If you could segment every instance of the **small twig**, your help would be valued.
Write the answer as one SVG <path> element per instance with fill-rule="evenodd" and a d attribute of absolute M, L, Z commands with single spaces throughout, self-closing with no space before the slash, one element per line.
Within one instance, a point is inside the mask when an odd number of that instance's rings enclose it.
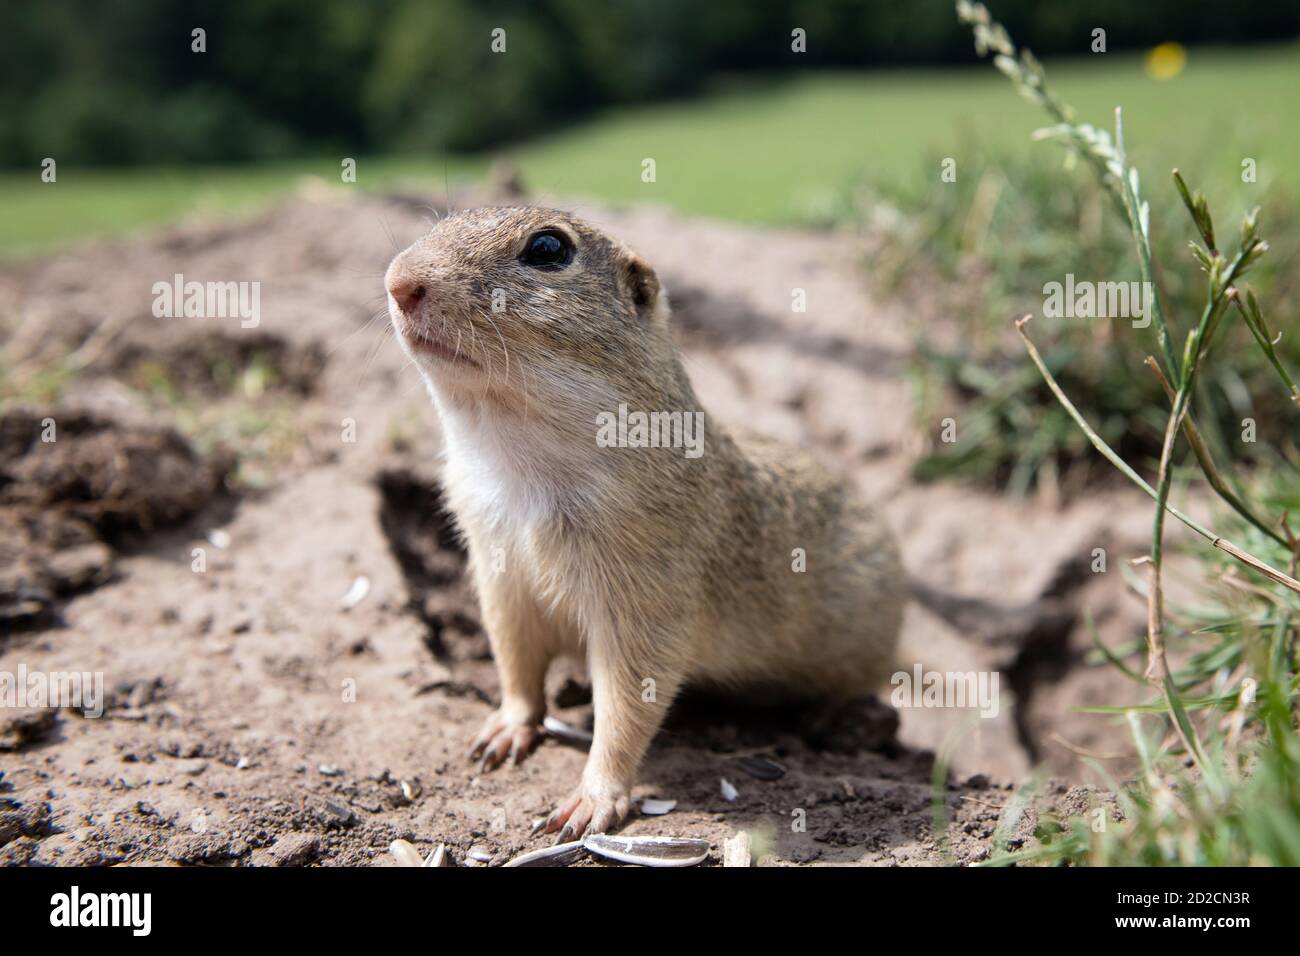
<path fill-rule="evenodd" d="M 1293 532 L 1288 522 L 1289 511 L 1284 509 L 1279 524 L 1286 537 L 1288 547 L 1290 551 L 1289 572 L 1294 578 L 1296 572 L 1297 564 L 1300 560 L 1300 541 Z"/>
<path fill-rule="evenodd" d="M 1059 733 L 1053 732 L 1048 736 L 1048 740 L 1064 748 L 1077 755 L 1092 759 L 1105 760 L 1127 759 L 1133 756 L 1132 752 L 1122 753 L 1118 752 L 1108 753 L 1093 751 L 1070 742 Z"/>
<path fill-rule="evenodd" d="M 985 806 L 999 811 L 1005 808 L 1006 804 L 997 804 L 986 801 L 964 794 L 959 794 L 960 799 Z"/>
<path fill-rule="evenodd" d="M 1256 596 L 1275 604 L 1280 604 L 1280 600 L 1276 594 L 1268 589 L 1241 578 L 1237 573 L 1236 566 L 1232 565 L 1225 568 L 1218 578 L 1224 585 Z"/>
<path fill-rule="evenodd" d="M 131 313 L 124 311 L 117 316 L 101 322 L 76 350 L 67 357 L 66 364 L 70 371 L 80 371 L 97 361 L 107 347 L 127 326 Z"/>

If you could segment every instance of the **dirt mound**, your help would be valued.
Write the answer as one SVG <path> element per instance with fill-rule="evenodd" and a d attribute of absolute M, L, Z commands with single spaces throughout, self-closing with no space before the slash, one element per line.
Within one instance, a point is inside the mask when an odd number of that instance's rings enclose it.
<path fill-rule="evenodd" d="M 0 629 L 49 623 L 58 598 L 70 596 L 86 588 L 105 583 L 112 574 L 112 550 L 98 538 L 91 525 L 74 517 L 29 511 L 12 507 L 0 507 Z"/>
<path fill-rule="evenodd" d="M 0 505 L 30 512 L 53 512 L 86 522 L 100 533 L 110 537 L 131 530 L 149 530 L 174 524 L 192 515 L 212 498 L 225 471 L 220 463 L 202 461 L 186 440 L 172 428 L 126 424 L 106 416 L 81 411 L 55 409 L 47 412 L 19 409 L 0 414 Z"/>
<path fill-rule="evenodd" d="M 115 375 L 133 384 L 147 384 L 163 373 L 170 386 L 193 397 L 208 397 L 227 394 L 237 387 L 242 376 L 252 371 L 261 376 L 261 388 L 282 388 L 300 396 L 307 396 L 315 388 L 325 364 L 324 348 L 318 342 L 296 347 L 278 335 L 249 331 L 239 335 L 218 331 L 205 331 L 161 343 L 155 341 L 125 341 L 113 348 L 107 363 Z"/>
<path fill-rule="evenodd" d="M 105 582 L 112 574 L 112 552 L 108 544 L 132 532 L 148 532 L 184 521 L 205 506 L 218 491 L 229 463 L 219 458 L 203 462 L 188 442 L 171 427 L 129 424 L 101 414 L 56 408 L 47 410 L 15 409 L 0 415 L 0 622 L 14 626 L 48 621 L 57 599 Z"/>

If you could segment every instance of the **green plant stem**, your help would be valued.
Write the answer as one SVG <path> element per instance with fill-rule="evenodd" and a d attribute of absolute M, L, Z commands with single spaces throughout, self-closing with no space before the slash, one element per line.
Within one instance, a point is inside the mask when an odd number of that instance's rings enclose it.
<path fill-rule="evenodd" d="M 1241 313 L 1244 321 L 1258 345 L 1276 371 L 1289 392 L 1293 402 L 1300 404 L 1300 389 L 1284 366 L 1278 358 L 1273 344 L 1268 338 L 1265 330 L 1259 327 L 1239 295 L 1230 293 L 1230 297 Z"/>
<path fill-rule="evenodd" d="M 1183 430 L 1202 470 L 1213 489 L 1240 515 L 1258 530 L 1279 544 L 1291 549 L 1292 544 L 1282 534 L 1270 527 L 1240 498 L 1222 475 L 1189 411 L 1183 422 Z M 1148 355 L 1147 362 L 1163 388 L 1172 408 L 1175 398 L 1175 393 L 1154 357 Z"/>
<path fill-rule="evenodd" d="M 1047 368 L 1038 351 L 1023 329 L 1023 325 L 1031 318 L 1027 316 L 1015 324 L 1031 358 L 1054 395 L 1100 453 L 1125 476 L 1153 499 L 1157 498 L 1156 490 L 1131 468 L 1092 428 L 1065 394 Z M 1173 506 L 1166 503 L 1165 510 L 1213 545 L 1264 576 L 1300 594 L 1300 582 L 1251 555 Z"/>
<path fill-rule="evenodd" d="M 1165 359 L 1170 376 L 1177 377 L 1181 373 L 1178 358 L 1173 349 L 1161 301 L 1160 288 L 1155 278 L 1149 235 L 1149 211 L 1144 215 L 1141 201 L 1134 186 L 1135 180 L 1128 164 L 1124 142 L 1121 108 L 1116 107 L 1115 113 L 1116 129 L 1116 148 L 1122 170 L 1117 185 L 1121 195 L 1123 205 L 1133 236 L 1142 279 L 1154 291 L 1151 297 L 1152 311 L 1157 340 Z"/>
<path fill-rule="evenodd" d="M 1253 243 L 1247 243 L 1235 256 L 1221 280 L 1212 275 L 1210 281 L 1210 293 L 1197 328 L 1189 335 L 1179 384 L 1167 425 L 1159 463 L 1156 493 L 1156 510 L 1153 521 L 1151 555 L 1151 586 L 1148 592 L 1148 679 L 1163 685 L 1168 677 L 1168 667 L 1163 638 L 1163 596 L 1162 589 L 1163 529 L 1172 479 L 1171 457 L 1177 434 L 1181 428 L 1193 394 L 1201 359 L 1206 349 L 1218 316 L 1222 313 L 1227 292 L 1253 247 Z"/>

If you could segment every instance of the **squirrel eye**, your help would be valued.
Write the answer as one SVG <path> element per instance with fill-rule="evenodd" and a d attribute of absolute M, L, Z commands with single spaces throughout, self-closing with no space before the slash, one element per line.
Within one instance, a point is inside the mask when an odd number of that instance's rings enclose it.
<path fill-rule="evenodd" d="M 574 248 L 567 235 L 558 230 L 548 229 L 536 233 L 530 237 L 520 258 L 526 266 L 546 270 L 556 270 L 565 267 L 573 260 Z"/>

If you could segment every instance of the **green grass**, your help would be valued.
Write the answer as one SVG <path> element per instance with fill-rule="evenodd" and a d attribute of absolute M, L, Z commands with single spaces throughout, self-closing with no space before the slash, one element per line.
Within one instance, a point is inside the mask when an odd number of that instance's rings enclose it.
<path fill-rule="evenodd" d="M 818 222 L 837 217 L 853 184 L 865 181 L 888 187 L 939 185 L 935 157 L 953 156 L 959 167 L 1025 147 L 1029 133 L 1043 123 L 1033 105 L 1007 98 L 991 70 L 967 69 L 836 74 L 806 74 L 723 84 L 705 98 L 613 112 L 508 150 L 532 189 L 565 198 L 585 196 L 618 202 L 648 201 L 668 204 L 688 213 L 758 223 Z M 1113 54 L 1049 63 L 1056 86 L 1085 119 L 1105 125 L 1117 103 L 1133 118 L 1134 163 L 1160 172 L 1192 154 L 1205 165 L 1201 186 L 1212 194 L 1240 184 L 1240 160 L 1248 156 L 1258 161 L 1261 192 L 1272 182 L 1300 195 L 1300 128 L 1292 120 L 1300 111 L 1300 46 L 1248 49 L 1193 49 L 1182 74 L 1162 83 L 1146 76 L 1140 56 Z M 288 191 L 306 174 L 337 182 L 339 157 L 249 167 L 86 171 L 64 158 L 56 185 L 42 184 L 37 170 L 0 175 L 0 202 L 5 221 L 0 253 L 21 254 L 88 235 L 120 232 L 198 212 L 246 211 Z M 360 159 L 358 180 L 363 189 L 410 181 L 437 195 L 443 191 L 444 173 L 454 179 L 477 174 L 486 166 L 486 157 Z M 656 159 L 657 182 L 641 182 L 641 160 Z M 1249 109 L 1233 108 L 1249 98 Z"/>
<path fill-rule="evenodd" d="M 930 196 L 905 192 L 886 195 L 899 211 L 889 240 L 867 267 L 882 287 L 911 298 L 920 361 L 912 370 L 917 422 L 926 427 L 957 411 L 960 426 L 955 444 L 936 443 L 916 464 L 918 480 L 962 479 L 1024 495 L 1045 480 L 1068 497 L 1114 475 L 1029 365 L 1009 320 L 1031 312 L 1047 365 L 1100 435 L 1126 458 L 1144 467 L 1158 460 L 1167 416 L 1163 390 L 1144 364 L 1145 355 L 1159 351 L 1153 329 L 1133 330 L 1127 320 L 1056 319 L 1043 316 L 1043 283 L 1066 274 L 1123 281 L 1140 279 L 1129 228 L 1086 166 L 1063 171 L 1059 146 L 1028 143 L 1018 158 L 967 165 L 968 176 Z M 1202 380 L 1195 411 L 1206 439 L 1218 455 L 1267 466 L 1271 449 L 1294 445 L 1296 410 L 1242 321 L 1226 322 L 1218 341 L 1239 355 L 1236 362 L 1211 364 Z M 1300 213 L 1284 191 L 1237 183 L 1210 195 L 1229 239 L 1246 207 L 1257 204 L 1272 248 L 1251 273 L 1249 284 L 1266 304 L 1270 321 L 1280 328 L 1300 304 Z M 1169 314 L 1184 324 L 1195 318 L 1203 304 L 1203 277 L 1187 244 L 1196 234 L 1168 172 L 1155 168 L 1140 180 L 1150 205 L 1162 293 Z M 1287 334 L 1277 346 L 1286 366 L 1300 367 L 1300 339 Z M 1206 181 L 1202 162 L 1181 164 L 1194 184 Z M 1242 421 L 1257 421 L 1257 441 L 1241 442 Z"/>
<path fill-rule="evenodd" d="M 587 193 L 617 200 L 657 199 L 694 213 L 748 221 L 781 222 L 805 218 L 834 200 L 837 192 L 860 179 L 890 184 L 922 174 L 938 185 L 939 168 L 927 165 L 935 154 L 957 158 L 959 177 L 966 150 L 979 144 L 1004 152 L 1023 150 L 1030 132 L 1045 124 L 1032 104 L 1007 100 L 998 75 L 966 70 L 808 76 L 764 89 L 720 93 L 711 99 L 621 114 L 532 144 L 518 153 L 518 162 L 530 180 L 561 196 Z M 1293 81 L 1300 64 L 1300 46 L 1249 51 L 1192 51 L 1186 70 L 1172 81 L 1149 80 L 1136 56 L 1104 56 L 1052 66 L 1056 85 L 1083 115 L 1107 124 L 1117 103 L 1139 121 L 1142 142 L 1157 145 L 1135 152 L 1134 161 L 1168 169 L 1176 157 L 1203 156 L 1218 174 L 1203 187 L 1240 182 L 1240 160 L 1247 155 L 1259 161 L 1261 181 L 1272 176 L 1300 193 L 1300 168 L 1290 159 L 1300 147 L 1300 129 L 1290 118 L 1300 113 L 1300 90 Z M 1270 97 L 1251 102 L 1249 123 L 1233 109 L 1250 90 L 1271 89 Z M 657 159 L 658 181 L 651 186 L 639 182 L 639 161 L 645 155 Z"/>
<path fill-rule="evenodd" d="M 316 177 L 339 183 L 339 159 L 311 160 L 239 167 L 181 167 L 84 170 L 59 166 L 56 184 L 41 183 L 38 173 L 6 173 L 0 176 L 0 206 L 4 211 L 5 228 L 0 237 L 0 254 L 18 256 L 34 253 L 78 238 L 116 234 L 193 215 L 229 215 L 252 211 L 294 190 L 305 178 Z M 428 163 L 399 159 L 361 160 L 358 164 L 358 182 L 365 188 L 376 188 L 405 180 L 430 180 L 432 173 Z M 456 160 L 447 164 L 447 176 L 460 176 L 478 169 L 476 164 Z M 438 191 L 442 191 L 444 168 L 440 161 L 437 169 Z"/>
<path fill-rule="evenodd" d="M 1098 761 L 1088 761 L 1100 791 L 1089 813 L 1068 820 L 1054 814 L 1032 781 L 1009 807 L 1000 830 L 1009 834 L 1028 805 L 1038 804 L 1039 818 L 1034 842 L 1015 852 L 1000 844 L 985 865 L 1211 866 L 1300 865 L 1300 738 L 1296 732 L 1296 710 L 1300 687 L 1296 673 L 1296 630 L 1300 607 L 1295 594 L 1279 587 L 1250 589 L 1224 583 L 1242 581 L 1229 560 L 1207 548 L 1199 551 L 1206 580 L 1195 605 L 1170 607 L 1170 644 L 1184 659 L 1172 674 L 1207 761 L 1205 772 L 1187 766 L 1187 753 L 1170 739 L 1165 699 L 1153 692 L 1147 705 L 1089 708 L 1099 714 L 1127 715 L 1141 770 L 1130 780 L 1116 781 Z M 1272 511 L 1300 506 L 1294 465 L 1286 465 L 1251 488 Z M 1103 648 L 1097 664 L 1118 667 L 1140 687 L 1145 647 L 1140 639 L 1127 647 Z M 1227 518 L 1226 533 L 1281 567 L 1290 555 L 1243 522 Z M 1134 590 L 1144 597 L 1145 581 L 1129 574 Z"/>

